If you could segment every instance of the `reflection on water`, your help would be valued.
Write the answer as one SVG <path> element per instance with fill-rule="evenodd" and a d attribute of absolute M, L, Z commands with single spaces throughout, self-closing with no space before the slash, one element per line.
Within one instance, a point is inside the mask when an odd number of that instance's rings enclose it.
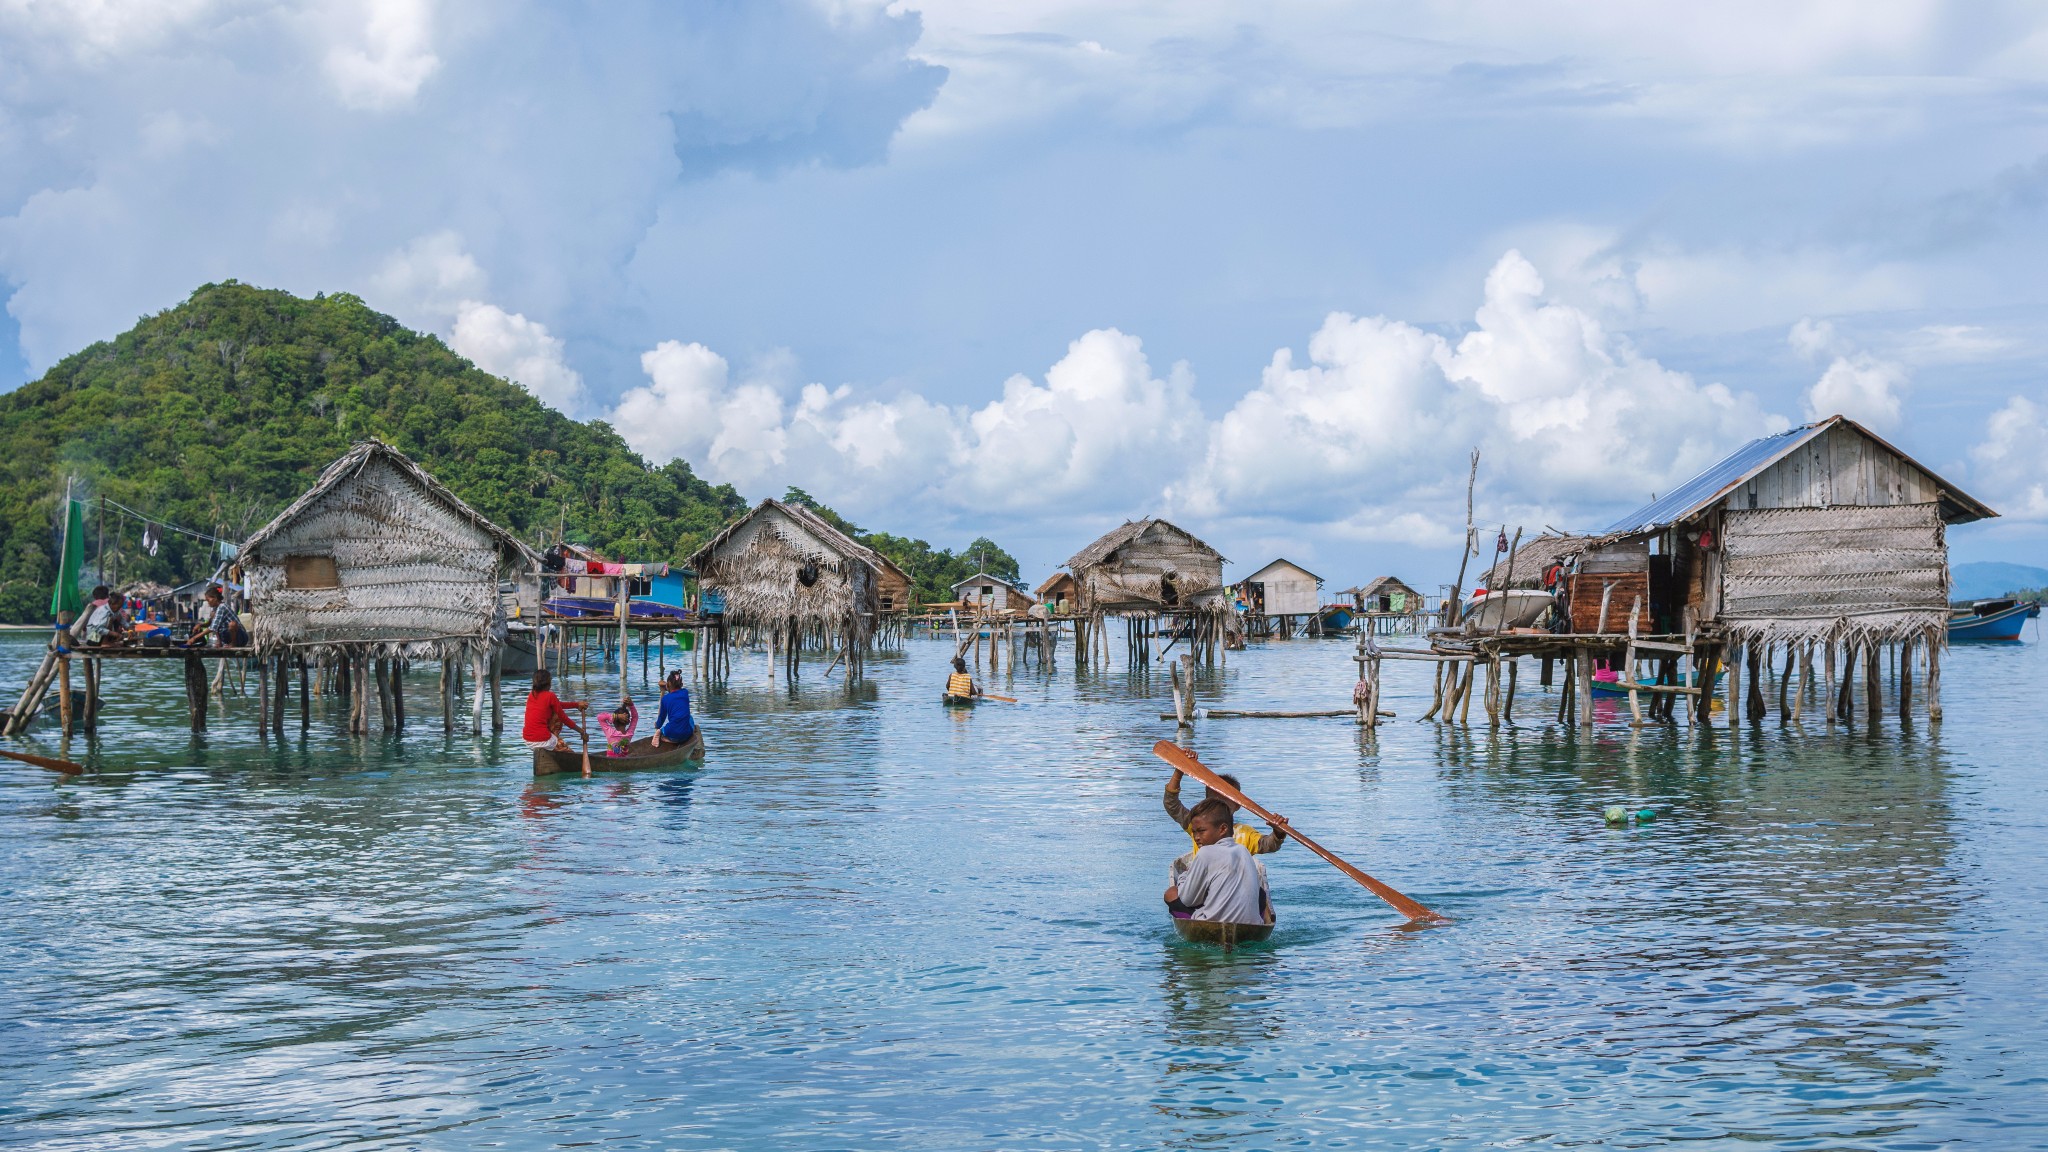
<path fill-rule="evenodd" d="M 1164 865 L 1186 842 L 1159 808 L 1167 679 L 1150 671 L 1005 668 L 989 686 L 1022 702 L 949 710 L 935 702 L 950 644 L 927 643 L 871 663 L 871 681 L 848 692 L 835 674 L 772 687 L 743 656 L 729 685 L 696 687 L 711 752 L 699 770 L 537 780 L 517 739 L 442 734 L 429 673 L 415 678 L 410 731 L 351 738 L 331 702 L 280 741 L 258 739 L 251 699 L 231 699 L 199 738 L 180 730 L 176 666 L 113 668 L 103 733 L 68 748 L 97 771 L 67 780 L 20 765 L 1 768 L 0 1143 L 42 1147 L 1125 1147 L 1648 1146 L 1687 1141 L 1862 1148 L 2048 1145 L 2042 1062 L 2048 888 L 2038 856 L 2048 817 L 2036 774 L 2040 647 L 1956 650 L 1944 667 L 1949 723 L 1939 732 L 1760 728 L 1745 735 L 1605 724 L 1589 736 L 1538 722 L 1556 703 L 1524 676 L 1518 727 L 1453 729 L 1411 722 L 1427 707 L 1427 669 L 1391 665 L 1387 704 L 1405 718 L 1371 734 L 1342 721 L 1209 721 L 1187 743 L 1339 853 L 1456 919 L 1421 933 L 1298 846 L 1267 858 L 1281 923 L 1270 942 L 1227 953 L 1178 941 L 1157 902 Z M 1258 709 L 1349 698 L 1348 644 L 1270 643 L 1197 675 L 1200 700 Z M 0 642 L 0 681 L 19 683 L 37 654 L 31 642 Z M 1598 816 L 1608 803 L 1655 809 L 1652 823 L 1611 829 Z M 618 670 L 593 666 L 572 692 L 615 690 Z"/>

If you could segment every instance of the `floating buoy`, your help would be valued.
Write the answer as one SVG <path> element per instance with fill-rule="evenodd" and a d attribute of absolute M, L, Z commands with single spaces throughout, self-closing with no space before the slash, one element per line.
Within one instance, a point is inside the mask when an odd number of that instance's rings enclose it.
<path fill-rule="evenodd" d="M 1628 813 L 1624 806 L 1618 805 L 1610 805 L 1604 809 L 1603 815 L 1607 823 L 1611 825 L 1621 825 L 1627 823 Z"/>

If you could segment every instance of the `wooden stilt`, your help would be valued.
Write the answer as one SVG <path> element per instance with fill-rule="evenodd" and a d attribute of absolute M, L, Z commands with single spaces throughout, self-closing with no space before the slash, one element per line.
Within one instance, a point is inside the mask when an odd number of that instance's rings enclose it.
<path fill-rule="evenodd" d="M 1901 727 L 1910 726 L 1913 679 L 1913 660 L 1915 641 L 1910 638 L 1901 642 L 1896 662 L 1898 673 L 1898 713 Z"/>
<path fill-rule="evenodd" d="M 1580 728 L 1590 732 L 1594 722 L 1591 692 L 1592 666 L 1592 654 L 1590 649 L 1582 647 L 1574 651 L 1574 688 L 1575 694 L 1573 708 L 1575 721 Z"/>
<path fill-rule="evenodd" d="M 1763 669 L 1764 665 L 1762 645 L 1752 643 L 1747 645 L 1746 659 L 1748 664 L 1749 682 L 1746 718 L 1752 722 L 1761 722 L 1765 710 L 1765 698 L 1763 688 Z"/>
<path fill-rule="evenodd" d="M 1884 696 L 1882 683 L 1883 653 L 1881 645 L 1873 642 L 1866 645 L 1865 696 L 1867 722 L 1873 729 L 1881 723 Z"/>
<path fill-rule="evenodd" d="M 299 685 L 301 733 L 310 730 L 310 710 L 311 688 L 309 682 L 309 671 L 307 661 L 303 655 L 296 658 Z"/>
<path fill-rule="evenodd" d="M 494 733 L 503 731 L 504 723 L 501 689 L 503 654 L 503 647 L 494 647 L 490 658 L 490 688 L 492 727 Z"/>
<path fill-rule="evenodd" d="M 258 699 L 255 717 L 259 736 L 266 735 L 270 725 L 270 702 L 271 680 L 269 673 L 269 659 L 260 657 L 253 660 L 258 681 Z"/>
<path fill-rule="evenodd" d="M 1506 671 L 1507 679 L 1505 700 L 1502 711 L 1503 719 L 1511 725 L 1513 720 L 1512 711 L 1515 698 L 1519 663 L 1519 658 L 1511 657 L 1506 662 Z"/>
<path fill-rule="evenodd" d="M 1940 637 L 1930 637 L 1928 648 L 1927 708 L 1930 725 L 1939 725 L 1943 718 L 1943 709 L 1940 694 L 1940 654 L 1944 643 Z"/>

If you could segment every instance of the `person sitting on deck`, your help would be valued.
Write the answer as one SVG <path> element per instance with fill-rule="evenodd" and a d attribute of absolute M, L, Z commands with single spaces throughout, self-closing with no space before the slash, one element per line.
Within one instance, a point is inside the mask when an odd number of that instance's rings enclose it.
<path fill-rule="evenodd" d="M 688 743 L 693 737 L 696 729 L 691 715 L 689 692 L 684 686 L 681 671 L 671 671 L 663 682 L 664 693 L 660 699 L 655 726 L 654 742 L 657 747 L 664 741 L 679 745 Z"/>
<path fill-rule="evenodd" d="M 1285 840 L 1285 831 L 1277 827 L 1263 833 L 1250 824 L 1235 824 L 1231 833 L 1234 840 L 1255 855 L 1276 852 Z M 1184 830 L 1192 834 L 1190 810 L 1182 805 L 1179 794 L 1184 773 L 1175 768 L 1166 784 L 1163 801 L 1166 812 Z M 1234 775 L 1222 774 L 1220 778 L 1241 792 L 1241 786 Z M 1210 797 L 1225 805 L 1235 817 L 1236 806 L 1218 794 Z M 1199 840 L 1194 854 L 1199 853 Z"/>
<path fill-rule="evenodd" d="M 599 713 L 597 719 L 607 744 L 606 755 L 610 757 L 622 757 L 627 755 L 638 720 L 637 709 L 629 696 L 623 698 L 615 710 Z"/>
<path fill-rule="evenodd" d="M 983 695 L 981 688 L 975 684 L 967 669 L 964 658 L 956 656 L 953 660 L 954 671 L 949 675 L 944 694 L 949 699 L 969 699 Z"/>
<path fill-rule="evenodd" d="M 100 584 L 93 591 L 92 598 L 70 630 L 71 644 L 82 646 L 119 645 L 125 641 L 125 619 L 109 588 Z"/>
<path fill-rule="evenodd" d="M 585 707 L 584 702 L 562 702 L 551 689 L 551 674 L 547 668 L 540 668 L 534 674 L 532 690 L 527 698 L 522 738 L 531 749 L 567 751 L 568 747 L 561 734 L 564 727 L 583 733 L 584 729 L 568 716 L 567 709 Z"/>
<path fill-rule="evenodd" d="M 1184 870 L 1177 869 L 1164 898 L 1174 917 L 1210 922 L 1251 925 L 1272 923 L 1270 902 L 1266 895 L 1263 871 L 1250 852 L 1230 837 L 1234 811 L 1219 797 L 1209 797 L 1198 804 L 1190 815 L 1190 830 L 1199 851 Z"/>

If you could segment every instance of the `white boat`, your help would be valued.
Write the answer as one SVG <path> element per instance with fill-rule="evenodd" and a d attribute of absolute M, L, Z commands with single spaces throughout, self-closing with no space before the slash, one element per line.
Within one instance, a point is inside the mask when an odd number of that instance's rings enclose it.
<path fill-rule="evenodd" d="M 1533 626 L 1551 608 L 1553 601 L 1549 593 L 1532 589 L 1506 589 L 1478 594 L 1468 601 L 1463 611 L 1462 624 L 1467 632 L 1484 632 Z"/>

